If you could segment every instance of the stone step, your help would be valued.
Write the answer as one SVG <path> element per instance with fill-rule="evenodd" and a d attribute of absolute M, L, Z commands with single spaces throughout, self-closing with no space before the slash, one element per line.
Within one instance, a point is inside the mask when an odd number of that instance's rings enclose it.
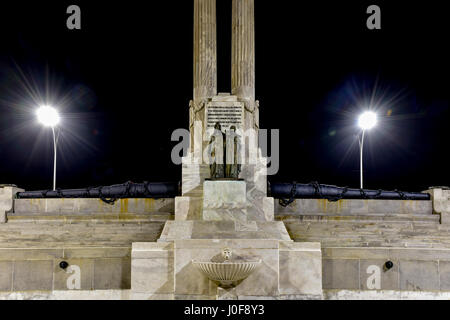
<path fill-rule="evenodd" d="M 82 214 L 41 214 L 37 215 L 35 214 L 29 215 L 20 213 L 20 214 L 8 215 L 8 221 L 21 221 L 25 222 L 30 221 L 51 221 L 55 220 L 70 221 L 101 221 L 103 220 L 108 222 L 123 221 L 165 221 L 174 219 L 174 214 L 168 213 L 142 214 Z"/>
<path fill-rule="evenodd" d="M 372 221 L 376 222 L 380 221 L 399 222 L 421 222 L 440 223 L 440 215 L 423 215 L 415 214 L 417 215 L 401 214 L 378 214 L 356 215 L 316 215 L 318 214 L 311 215 L 304 215 L 296 216 L 282 216 L 278 215 L 276 220 L 289 221 L 300 221 L 304 222 L 311 221 L 356 221 L 367 222 Z"/>
<path fill-rule="evenodd" d="M 341 221 L 332 219 L 316 221 L 303 221 L 299 219 L 295 220 L 284 221 L 291 237 L 297 241 L 316 241 L 321 242 L 323 246 L 327 247 L 338 246 L 349 247 L 353 246 L 378 247 L 382 246 L 393 247 L 397 246 L 402 247 L 450 247 L 450 232 L 449 228 L 430 221 L 408 222 L 396 221 L 398 222 L 367 222 Z"/>
<path fill-rule="evenodd" d="M 164 221 L 137 220 L 117 221 L 111 221 L 101 220 L 95 221 L 89 220 L 83 221 L 77 220 L 69 222 L 59 219 L 46 220 L 24 219 L 14 219 L 5 224 L 0 224 L 0 246 L 15 247 L 33 247 L 53 243 L 59 246 L 75 245 L 90 246 L 118 246 L 123 245 L 130 246 L 134 242 L 152 242 L 157 240 L 161 233 L 165 223 Z"/>

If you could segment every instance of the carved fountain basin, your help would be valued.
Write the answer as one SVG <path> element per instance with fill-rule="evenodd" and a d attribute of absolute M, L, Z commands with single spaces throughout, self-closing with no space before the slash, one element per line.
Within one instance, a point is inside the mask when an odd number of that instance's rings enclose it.
<path fill-rule="evenodd" d="M 222 255 L 226 258 L 224 262 L 202 262 L 193 260 L 192 264 L 211 280 L 217 282 L 221 288 L 230 288 L 235 286 L 240 281 L 245 279 L 261 264 L 261 260 L 251 261 L 230 261 L 231 255 L 231 250 L 225 249 Z"/>

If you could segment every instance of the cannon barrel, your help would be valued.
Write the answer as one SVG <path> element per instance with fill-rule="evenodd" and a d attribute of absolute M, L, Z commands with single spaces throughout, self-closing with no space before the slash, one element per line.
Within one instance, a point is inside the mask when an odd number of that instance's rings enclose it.
<path fill-rule="evenodd" d="M 430 200 L 430 194 L 425 193 L 411 192 L 377 190 L 357 189 L 346 188 L 329 185 L 323 185 L 316 183 L 305 184 L 291 183 L 270 183 L 270 190 L 271 196 L 280 199 L 327 199 L 331 201 L 335 201 L 343 199 L 369 199 L 392 200 Z"/>
<path fill-rule="evenodd" d="M 90 188 L 77 189 L 55 190 L 33 191 L 21 192 L 17 194 L 17 198 L 22 199 L 51 198 L 89 198 L 112 199 L 135 198 L 172 198 L 179 195 L 179 182 L 174 182 L 152 183 L 147 182 L 141 183 L 136 183 L 128 182 L 128 183 L 109 186 L 96 187 Z"/>

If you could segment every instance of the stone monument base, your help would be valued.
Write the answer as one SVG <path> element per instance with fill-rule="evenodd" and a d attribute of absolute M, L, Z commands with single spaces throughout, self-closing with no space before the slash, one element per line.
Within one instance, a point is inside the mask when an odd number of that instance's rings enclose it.
<path fill-rule="evenodd" d="M 311 299 L 322 299 L 322 259 L 320 243 L 296 243 L 289 241 L 254 239 L 214 239 L 196 240 L 177 240 L 168 242 L 150 243 L 134 243 L 132 248 L 131 299 L 158 299 L 167 300 L 172 299 L 189 300 L 200 299 L 204 300 L 227 299 L 299 299 L 303 297 Z M 262 259 L 261 265 L 236 287 L 228 289 L 222 289 L 214 282 L 210 280 L 192 264 L 192 260 L 203 261 L 210 261 L 222 252 L 223 248 L 230 248 L 236 256 Z"/>
<path fill-rule="evenodd" d="M 249 190 L 249 184 L 243 180 L 208 180 L 203 183 L 202 190 L 202 196 L 184 196 L 175 198 L 175 221 L 195 220 L 214 221 L 239 221 L 243 223 L 250 221 L 274 221 L 274 198 L 259 195 L 259 193 L 253 189 Z"/>
<path fill-rule="evenodd" d="M 245 223 L 247 220 L 247 210 L 246 185 L 245 181 L 205 181 L 203 189 L 203 221 L 237 221 Z"/>
<path fill-rule="evenodd" d="M 165 242 L 177 240 L 204 239 L 257 239 L 288 241 L 292 241 L 282 221 L 251 221 L 247 222 L 233 221 L 211 221 L 194 220 L 190 221 L 167 221 L 158 242 Z"/>

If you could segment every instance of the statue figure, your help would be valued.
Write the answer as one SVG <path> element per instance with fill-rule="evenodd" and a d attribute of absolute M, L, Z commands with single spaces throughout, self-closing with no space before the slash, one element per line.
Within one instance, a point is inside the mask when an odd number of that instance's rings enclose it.
<path fill-rule="evenodd" d="M 224 178 L 225 176 L 224 164 L 225 134 L 222 132 L 220 123 L 216 123 L 214 129 L 211 139 L 209 143 L 210 167 L 211 178 L 212 180 Z"/>
<path fill-rule="evenodd" d="M 231 126 L 226 137 L 226 159 L 225 164 L 226 162 L 225 177 L 227 178 L 239 180 L 239 175 L 241 171 L 241 164 L 242 162 L 240 158 L 241 146 L 241 140 L 240 142 L 241 137 L 236 132 L 236 126 Z"/>

